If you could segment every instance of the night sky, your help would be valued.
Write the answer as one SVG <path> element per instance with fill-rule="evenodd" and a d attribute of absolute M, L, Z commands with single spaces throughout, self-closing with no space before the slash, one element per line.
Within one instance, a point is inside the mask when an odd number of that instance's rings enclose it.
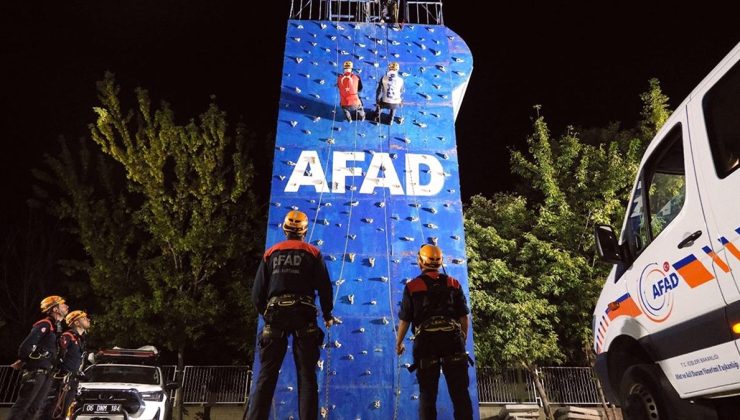
<path fill-rule="evenodd" d="M 110 1 L 65 0 L 52 2 L 2 2 L 0 9 L 0 76 L 2 91 L 0 175 L 3 197 L 0 209 L 0 225 L 11 225 L 22 219 L 32 183 L 30 168 L 41 166 L 43 153 L 56 153 L 58 136 L 74 139 L 88 134 L 87 125 L 95 120 L 91 107 L 97 104 L 94 82 L 107 70 L 113 71 L 129 96 L 136 85 L 149 89 L 154 98 L 167 100 L 183 120 L 204 111 L 213 93 L 233 123 L 241 120 L 260 134 L 274 132 L 279 98 L 282 54 L 290 1 L 142 0 Z M 447 0 L 444 7 L 445 24 L 462 36 L 474 54 L 474 72 L 456 124 L 463 200 L 476 193 L 492 194 L 514 185 L 509 170 L 509 148 L 522 146 L 531 129 L 532 106 L 538 103 L 555 134 L 568 125 L 591 127 L 619 121 L 630 127 L 640 116 L 639 94 L 647 88 L 648 78 L 657 77 L 675 107 L 740 39 L 740 26 L 729 11 L 698 3 L 691 9 L 664 9 L 657 5 L 595 2 L 515 2 Z M 270 174 L 262 174 L 266 188 Z"/>

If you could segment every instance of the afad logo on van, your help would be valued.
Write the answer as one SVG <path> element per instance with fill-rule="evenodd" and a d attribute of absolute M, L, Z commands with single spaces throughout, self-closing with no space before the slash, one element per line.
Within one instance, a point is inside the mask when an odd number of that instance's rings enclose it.
<path fill-rule="evenodd" d="M 639 302 L 644 314 L 654 322 L 663 322 L 671 315 L 674 304 L 674 297 L 672 292 L 679 286 L 680 282 L 678 274 L 674 271 L 672 271 L 669 263 L 665 262 L 661 268 L 658 263 L 653 263 L 646 266 L 642 273 L 638 284 L 639 290 Z"/>

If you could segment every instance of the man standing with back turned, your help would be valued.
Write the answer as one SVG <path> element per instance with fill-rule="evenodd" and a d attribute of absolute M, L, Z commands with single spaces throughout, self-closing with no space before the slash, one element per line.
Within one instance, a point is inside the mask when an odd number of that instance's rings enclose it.
<path fill-rule="evenodd" d="M 261 368 L 249 401 L 247 420 L 267 420 L 279 373 L 286 351 L 289 336 L 293 336 L 292 346 L 298 379 L 299 419 L 304 420 L 315 420 L 318 416 L 318 386 L 316 376 L 316 368 L 320 355 L 320 346 L 324 338 L 324 333 L 318 326 L 316 320 L 315 291 L 318 291 L 325 326 L 329 328 L 333 322 L 332 310 L 333 306 L 332 285 L 320 250 L 304 241 L 308 225 L 308 217 L 302 212 L 294 210 L 287 214 L 282 225 L 286 238 L 266 251 L 258 269 L 252 292 L 252 300 L 258 312 L 263 316 L 264 326 L 259 338 L 259 353 Z"/>
<path fill-rule="evenodd" d="M 443 255 L 440 247 L 426 244 L 419 249 L 417 262 L 423 273 L 405 285 L 399 316 L 399 325 L 396 343 L 396 353 L 401 356 L 405 349 L 403 341 L 411 323 L 413 324 L 415 336 L 413 351 L 414 364 L 409 370 L 417 370 L 417 378 L 420 390 L 419 405 L 419 419 L 424 420 L 437 420 L 436 406 L 440 369 L 444 373 L 449 394 L 453 404 L 455 420 L 472 420 L 473 416 L 471 399 L 469 395 L 468 356 L 465 351 L 468 328 L 468 310 L 465 297 L 458 281 L 452 277 L 438 271 L 442 267 Z"/>

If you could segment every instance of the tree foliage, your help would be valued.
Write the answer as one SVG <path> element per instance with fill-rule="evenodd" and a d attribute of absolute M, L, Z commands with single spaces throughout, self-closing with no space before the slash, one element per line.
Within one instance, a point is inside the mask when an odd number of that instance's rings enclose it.
<path fill-rule="evenodd" d="M 526 151 L 512 151 L 511 170 L 523 180 L 520 193 L 504 193 L 492 197 L 474 196 L 466 209 L 465 218 L 471 299 L 474 315 L 477 358 L 482 364 L 503 367 L 531 367 L 544 363 L 584 364 L 587 359 L 584 350 L 591 347 L 591 312 L 610 267 L 597 263 L 592 232 L 596 223 L 620 224 L 645 145 L 668 117 L 667 99 L 656 80 L 651 80 L 649 90 L 641 96 L 643 103 L 642 120 L 635 129 L 623 130 L 615 123 L 605 128 L 579 131 L 570 126 L 561 136 L 553 137 L 543 117 L 536 117 Z"/>
<path fill-rule="evenodd" d="M 211 345 L 206 335 L 218 335 L 242 351 L 251 349 L 255 317 L 249 304 L 249 286 L 263 244 L 262 209 L 254 205 L 255 199 L 251 189 L 254 173 L 250 150 L 255 138 L 247 136 L 243 127 L 229 129 L 225 114 L 213 102 L 199 118 L 179 125 L 169 104 L 153 107 L 146 90 L 136 89 L 135 110 L 125 110 L 119 98 L 120 90 L 110 73 L 98 84 L 100 105 L 94 108 L 98 120 L 89 126 L 93 143 L 85 139 L 73 150 L 64 141 L 59 156 L 47 156 L 48 172 L 37 171 L 36 175 L 44 184 L 58 187 L 63 192 L 62 199 L 51 199 L 51 208 L 58 217 L 69 222 L 70 230 L 84 249 L 85 259 L 64 261 L 68 274 L 83 272 L 88 277 L 96 300 L 95 334 L 109 345 L 134 346 L 151 343 L 182 354 L 188 348 Z"/>

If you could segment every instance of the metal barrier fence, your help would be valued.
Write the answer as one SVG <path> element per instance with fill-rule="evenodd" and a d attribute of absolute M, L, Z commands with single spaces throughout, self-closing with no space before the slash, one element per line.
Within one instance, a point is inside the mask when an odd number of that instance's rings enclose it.
<path fill-rule="evenodd" d="M 247 399 L 251 377 L 251 371 L 248 366 L 186 366 L 183 373 L 183 398 L 185 404 L 244 404 Z M 542 382 L 551 402 L 561 404 L 593 405 L 600 404 L 594 374 L 589 367 L 545 367 L 540 369 Z M 500 371 L 489 368 L 477 368 L 477 376 L 479 401 L 487 403 L 527 403 L 538 404 L 540 400 L 529 373 L 524 370 L 512 370 Z M 20 372 L 13 369 L 8 365 L 0 365 L 0 405 L 10 405 L 16 400 L 20 381 Z M 176 367 L 172 365 L 162 366 L 164 383 L 175 380 Z"/>
<path fill-rule="evenodd" d="M 545 367 L 541 369 L 541 376 L 545 390 L 552 401 L 562 404 L 595 405 L 600 404 L 596 382 L 596 378 L 591 368 L 585 367 Z"/>
<path fill-rule="evenodd" d="M 237 403 L 242 404 L 246 402 L 248 394 L 248 388 L 251 372 L 248 366 L 185 366 L 183 387 L 185 404 L 214 403 L 220 404 Z"/>
<path fill-rule="evenodd" d="M 540 378 L 551 402 L 559 404 L 590 405 L 596 405 L 601 404 L 596 385 L 596 378 L 591 368 L 587 367 L 542 367 L 540 371 Z M 479 401 L 489 403 L 530 403 L 539 404 L 540 398 L 536 390 L 530 374 L 525 370 L 509 370 L 501 371 L 488 368 L 477 368 L 477 374 Z"/>
<path fill-rule="evenodd" d="M 443 25 L 442 0 L 407 0 L 388 2 L 388 9 L 384 11 L 380 0 L 291 0 L 290 19 L 307 20 L 324 20 L 350 22 L 380 22 L 386 14 L 386 23 L 395 23 L 394 21 L 413 24 Z"/>
<path fill-rule="evenodd" d="M 10 365 L 0 365 L 0 405 L 7 405 L 11 404 L 16 400 L 20 386 L 21 371 L 13 369 Z"/>
<path fill-rule="evenodd" d="M 524 370 L 511 370 L 499 371 L 489 368 L 480 368 L 476 369 L 478 394 L 480 402 L 501 403 L 538 403 L 538 399 L 534 385 L 528 373 Z"/>
<path fill-rule="evenodd" d="M 186 366 L 183 375 L 183 400 L 185 404 L 215 403 L 220 404 L 244 404 L 247 399 L 251 375 L 251 371 L 248 366 Z M 21 372 L 14 369 L 7 365 L 0 365 L 0 406 L 8 406 L 13 404 L 16 399 L 20 385 Z M 164 383 L 175 381 L 176 366 L 172 365 L 161 366 Z M 174 396 L 173 390 L 170 396 Z"/>

